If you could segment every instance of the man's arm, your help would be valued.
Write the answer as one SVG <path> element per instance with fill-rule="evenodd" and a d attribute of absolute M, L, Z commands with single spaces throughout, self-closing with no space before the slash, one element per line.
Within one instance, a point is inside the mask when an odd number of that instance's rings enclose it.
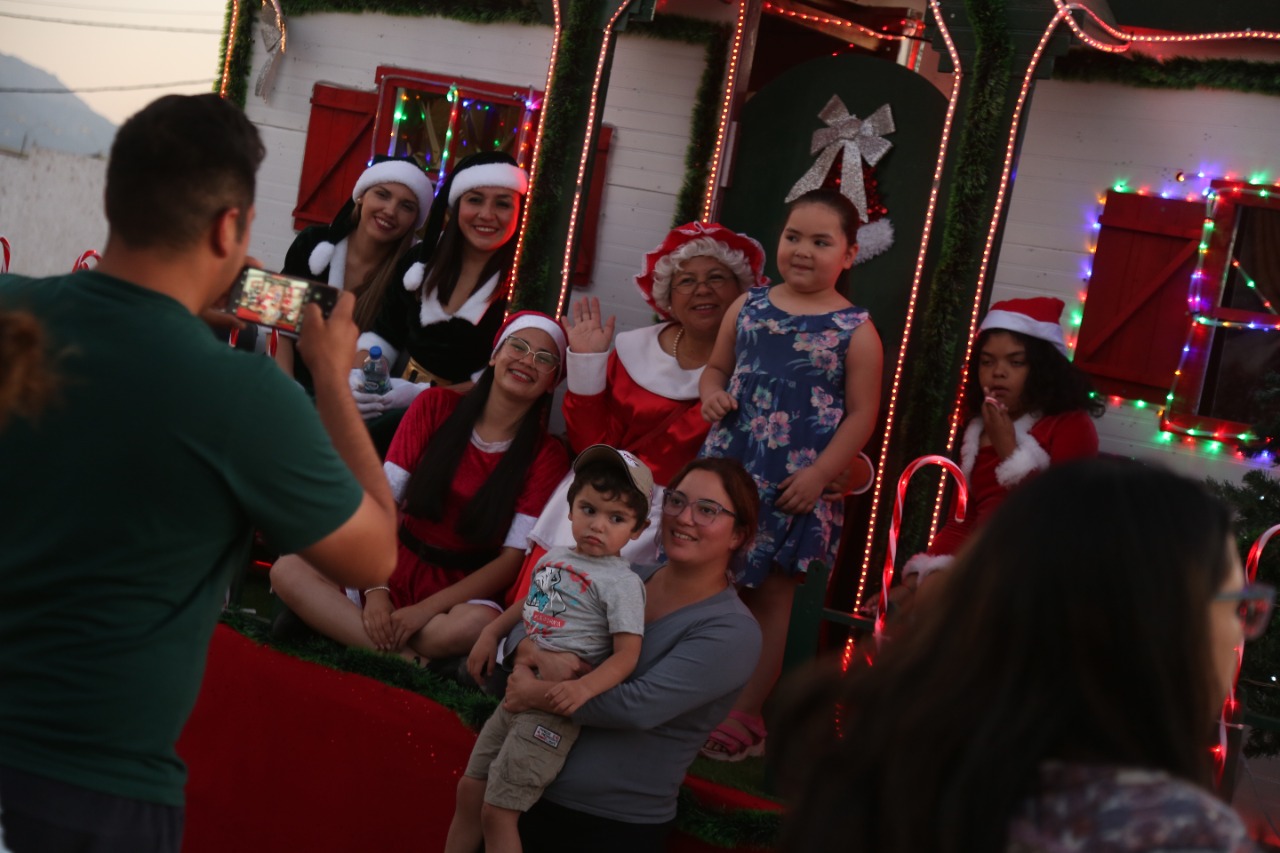
<path fill-rule="evenodd" d="M 324 318 L 318 306 L 306 305 L 298 348 L 312 373 L 319 416 L 337 452 L 365 492 L 357 511 L 334 531 L 299 553 L 308 563 L 336 582 L 360 588 L 384 584 L 394 570 L 396 558 L 395 529 L 397 509 L 378 457 L 349 389 L 348 382 L 350 352 L 354 350 L 358 330 L 351 318 L 355 297 L 343 292 L 329 319 Z"/>

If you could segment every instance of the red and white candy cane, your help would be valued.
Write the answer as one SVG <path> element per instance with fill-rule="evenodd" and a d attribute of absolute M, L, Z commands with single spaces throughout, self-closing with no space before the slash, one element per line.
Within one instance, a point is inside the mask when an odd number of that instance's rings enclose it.
<path fill-rule="evenodd" d="M 919 470 L 928 465 L 938 465 L 953 476 L 957 485 L 955 521 L 963 521 L 967 505 L 967 481 L 959 466 L 947 457 L 939 455 L 927 455 L 918 458 L 907 465 L 899 478 L 889 537 L 879 602 L 875 624 L 874 633 L 878 644 L 883 636 L 889 602 L 889 594 L 895 568 L 897 552 L 897 542 L 901 526 L 903 505 L 910 478 Z"/>
<path fill-rule="evenodd" d="M 1243 656 L 1244 648 L 1243 643 L 1236 648 L 1237 664 L 1231 688 L 1225 700 L 1219 722 L 1219 744 L 1213 749 L 1217 779 L 1220 783 L 1226 767 L 1227 755 L 1227 736 L 1229 728 L 1239 724 L 1240 708 L 1236 693 Z M 1255 580 L 1261 555 L 1268 542 L 1280 529 L 1280 525 L 1275 525 L 1264 532 L 1252 545 L 1246 559 L 1245 565 L 1246 581 L 1251 584 Z"/>
<path fill-rule="evenodd" d="M 101 259 L 101 255 L 96 250 L 90 249 L 81 254 L 73 266 L 72 272 L 90 269 L 89 260 L 98 261 Z"/>
<path fill-rule="evenodd" d="M 0 274 L 7 273 L 10 265 L 11 255 L 11 247 L 9 241 L 4 237 L 0 235 L 0 252 L 2 252 L 2 262 L 0 262 Z"/>

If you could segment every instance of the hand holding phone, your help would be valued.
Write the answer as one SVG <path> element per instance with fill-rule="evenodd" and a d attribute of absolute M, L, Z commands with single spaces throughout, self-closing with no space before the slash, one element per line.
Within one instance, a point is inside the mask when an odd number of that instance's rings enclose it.
<path fill-rule="evenodd" d="M 326 318 L 330 315 L 341 291 L 328 285 L 306 279 L 269 272 L 253 267 L 246 267 L 230 292 L 226 311 L 238 319 L 278 329 L 287 333 L 297 333 L 302 325 L 303 308 L 309 304 L 317 304 Z"/>

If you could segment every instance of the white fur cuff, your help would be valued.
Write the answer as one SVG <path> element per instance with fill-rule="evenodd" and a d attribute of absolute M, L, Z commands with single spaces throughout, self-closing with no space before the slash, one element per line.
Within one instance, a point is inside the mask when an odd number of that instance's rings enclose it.
<path fill-rule="evenodd" d="M 995 471 L 997 482 L 1005 488 L 1009 488 L 1019 483 L 1033 472 L 1047 469 L 1051 462 L 1049 455 L 1029 433 L 1020 433 L 1015 451 L 1010 456 L 998 464 Z"/>
<path fill-rule="evenodd" d="M 581 396 L 593 396 L 603 393 L 607 386 L 607 369 L 608 353 L 576 353 L 570 349 L 567 354 L 567 367 L 568 391 Z"/>
<path fill-rule="evenodd" d="M 918 553 L 910 558 L 902 570 L 903 579 L 911 575 L 917 575 L 917 583 L 932 573 L 948 569 L 954 561 L 954 555 L 949 554 L 937 555 L 929 555 L 925 553 Z"/>

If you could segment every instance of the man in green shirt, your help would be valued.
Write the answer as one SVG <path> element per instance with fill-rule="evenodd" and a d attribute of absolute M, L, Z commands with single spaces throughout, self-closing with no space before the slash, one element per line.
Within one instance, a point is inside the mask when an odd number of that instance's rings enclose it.
<path fill-rule="evenodd" d="M 224 295 L 246 261 L 256 173 L 264 152 L 257 130 L 239 109 L 213 95 L 162 97 L 123 124 L 112 147 L 104 195 L 109 237 L 97 270 L 41 280 L 0 275 L 0 310 L 31 312 L 42 325 L 59 391 L 40 416 L 11 419 L 0 433 L 0 751 L 0 825 L 12 853 L 179 851 L 185 769 L 173 747 L 198 694 L 209 642 L 232 570 L 245 563 L 254 527 L 282 551 L 299 553 L 338 583 L 361 588 L 384 584 L 395 566 L 394 502 L 346 382 L 358 332 L 351 318 L 353 299 L 345 293 L 327 321 L 315 306 L 308 306 L 299 348 L 316 380 L 316 405 L 270 361 L 220 344 L 199 317 Z"/>

